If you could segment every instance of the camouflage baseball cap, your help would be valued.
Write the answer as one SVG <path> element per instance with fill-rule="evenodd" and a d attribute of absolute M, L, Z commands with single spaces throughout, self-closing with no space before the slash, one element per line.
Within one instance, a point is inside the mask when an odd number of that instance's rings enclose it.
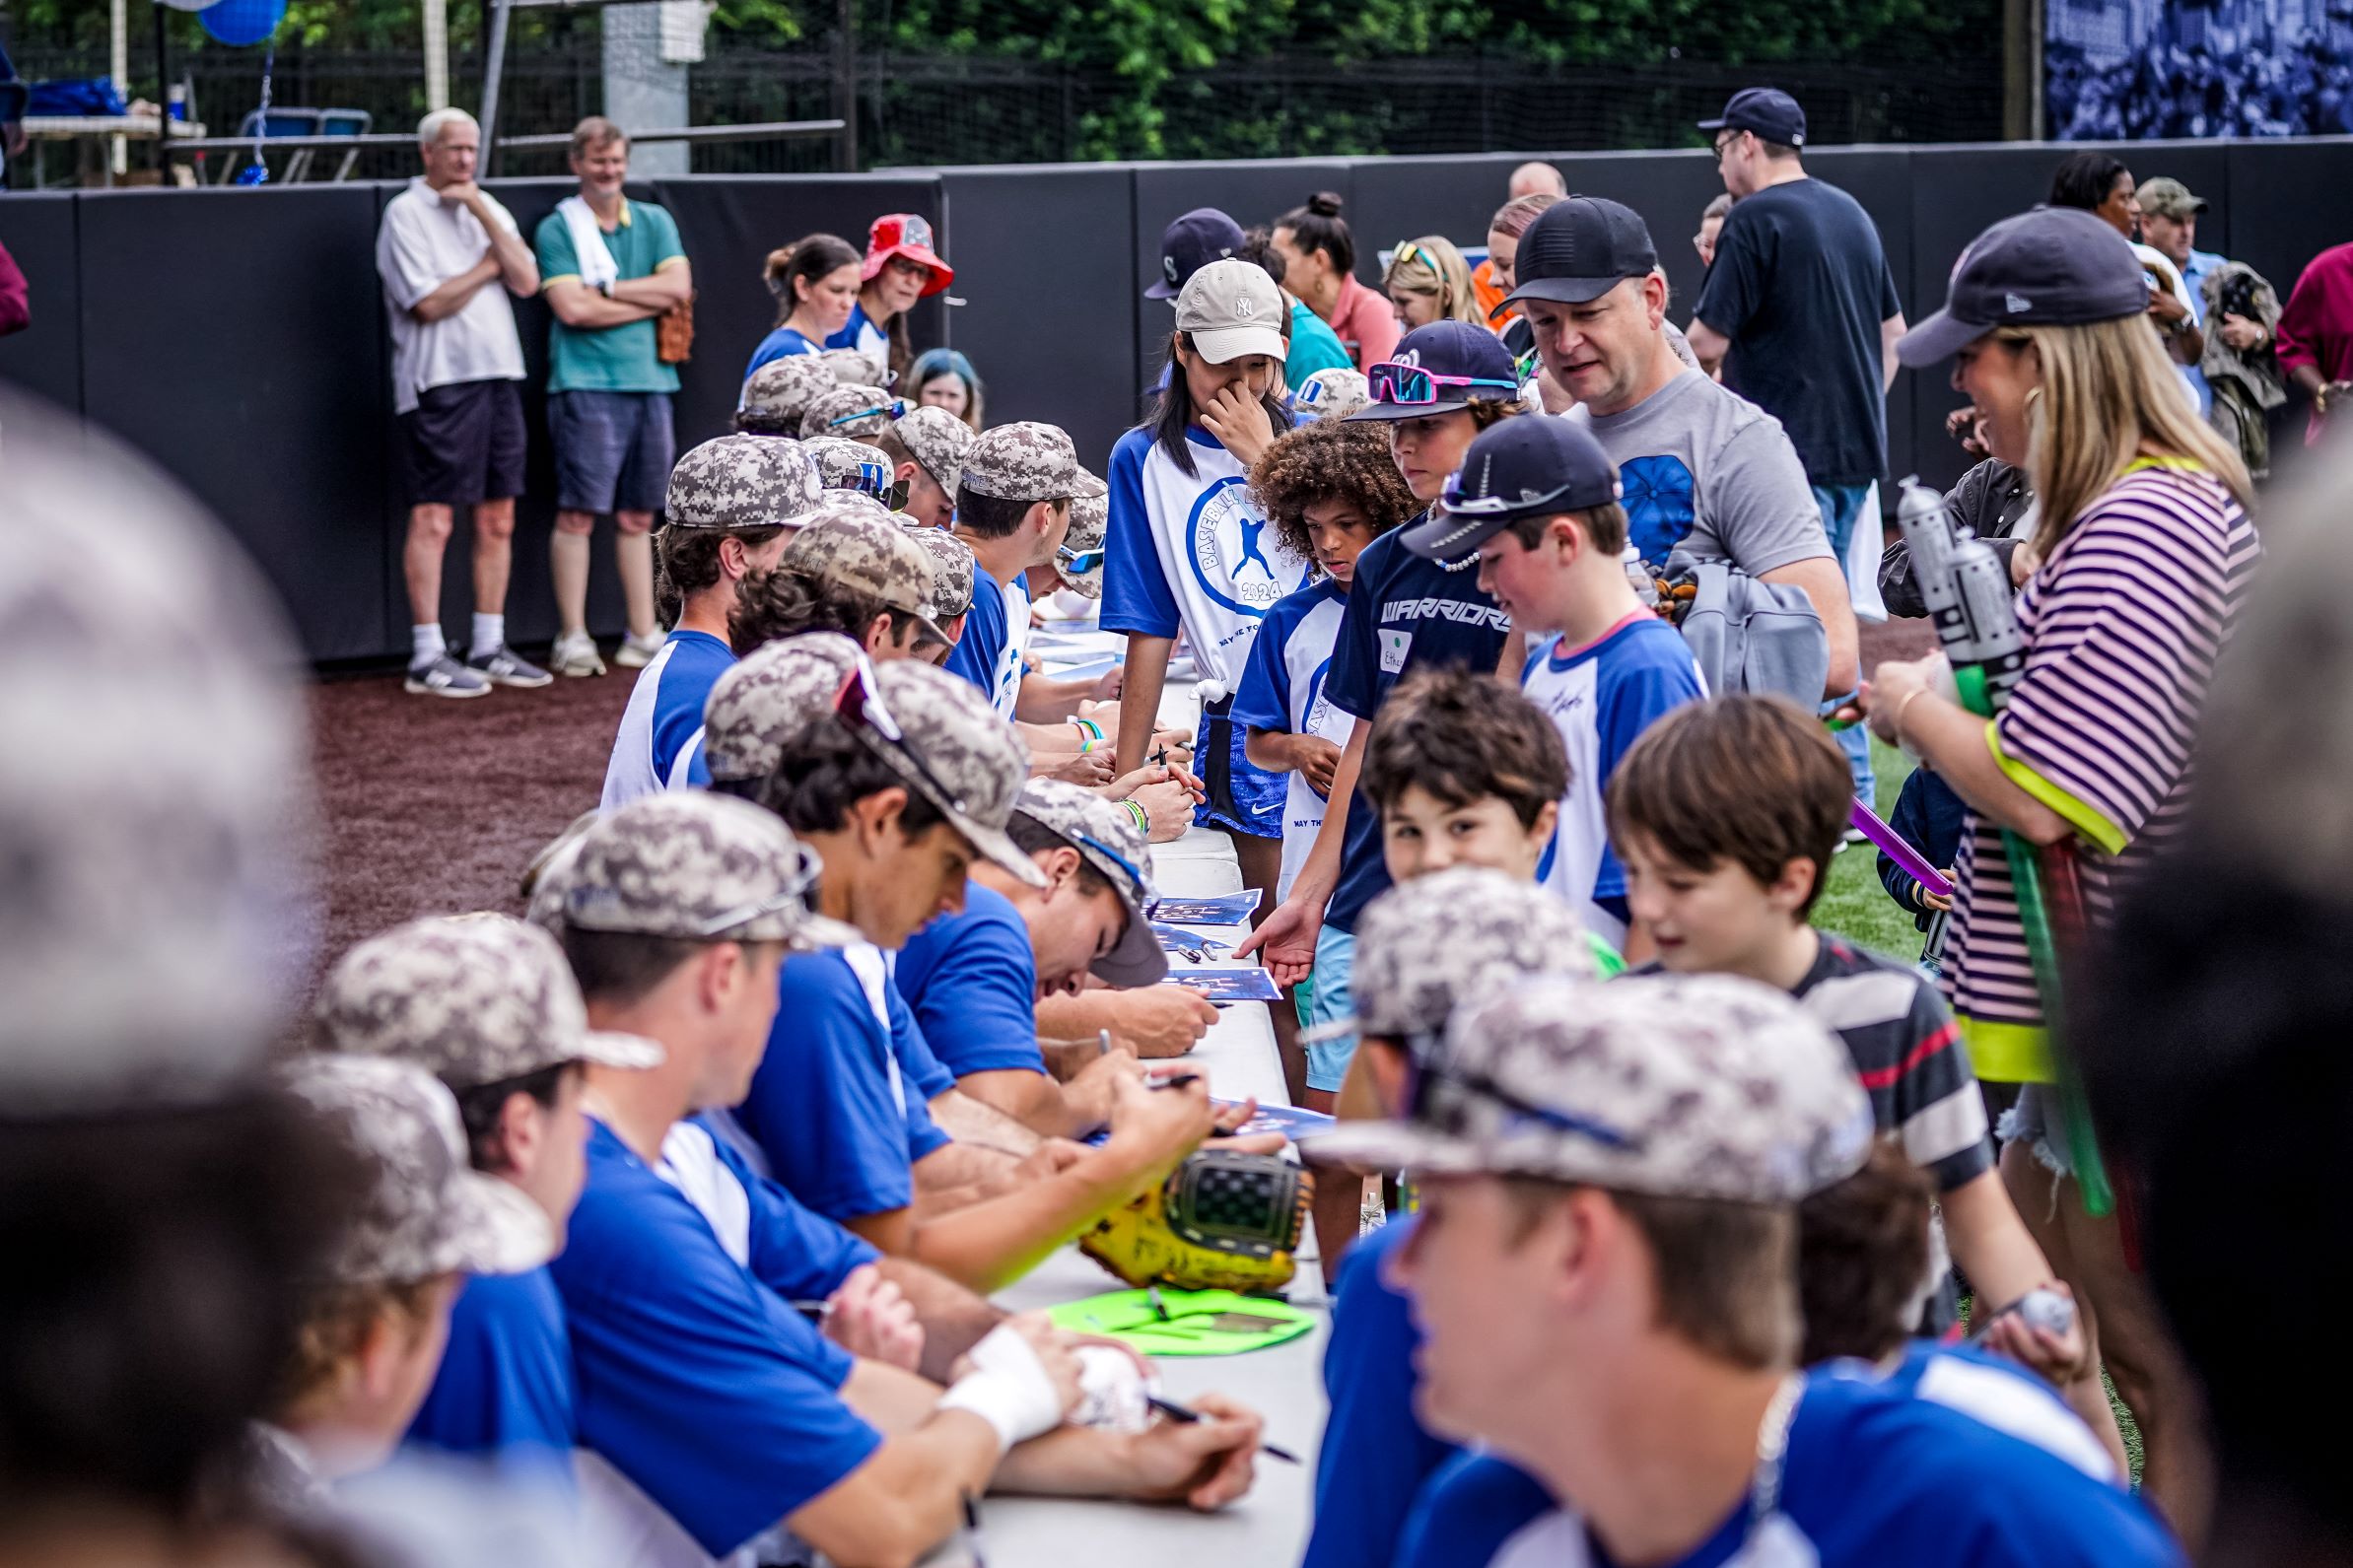
<path fill-rule="evenodd" d="M 796 432 L 803 417 L 814 398 L 835 390 L 839 384 L 818 356 L 800 355 L 777 359 L 755 371 L 743 386 L 739 412 Z"/>
<path fill-rule="evenodd" d="M 1107 494 L 1079 495 L 1073 500 L 1069 529 L 1054 565 L 1063 581 L 1074 591 L 1088 598 L 1099 598 L 1102 590 L 1103 551 L 1107 535 L 1108 513 Z"/>
<path fill-rule="evenodd" d="M 732 433 L 695 445 L 678 460 L 669 479 L 663 514 L 670 526 L 730 529 L 780 525 L 817 506 L 822 498 L 820 477 L 802 442 Z"/>
<path fill-rule="evenodd" d="M 1058 426 L 1034 421 L 1021 421 L 990 428 L 970 444 L 958 488 L 1001 500 L 1026 502 L 1050 501 L 1105 494 L 1107 486 L 1080 467 L 1071 438 Z"/>
<path fill-rule="evenodd" d="M 1349 1124 L 1309 1141 L 1313 1153 L 1344 1163 L 1439 1175 L 1518 1175 L 1671 1196 L 1789 1205 L 1858 1170 L 1874 1136 L 1870 1106 L 1840 1041 L 1779 990 L 1734 977 L 1655 975 L 1596 985 L 1547 977 L 1454 1013 L 1442 1048 L 1420 1061 L 1408 1121 Z"/>
<path fill-rule="evenodd" d="M 1371 401 L 1368 380 L 1362 373 L 1346 367 L 1329 367 L 1307 375 L 1292 392 L 1289 401 L 1293 414 L 1318 420 L 1344 419 L 1369 405 Z"/>
<path fill-rule="evenodd" d="M 519 1187 L 473 1171 L 458 1108 L 450 1090 L 418 1064 L 378 1057 L 316 1055 L 296 1058 L 280 1071 L 285 1087 L 315 1111 L 364 1160 L 367 1186 L 324 1263 L 326 1276 L 337 1284 L 364 1285 L 410 1282 L 450 1273 L 508 1274 L 526 1272 L 549 1261 L 557 1242 L 546 1215 Z"/>
<path fill-rule="evenodd" d="M 935 484 L 951 498 L 957 493 L 965 462 L 977 436 L 962 420 L 940 408 L 927 405 L 910 408 L 897 422 L 893 431 L 900 443 Z"/>
<path fill-rule="evenodd" d="M 977 563 L 971 548 L 948 530 L 905 523 L 909 536 L 930 555 L 933 572 L 930 618 L 938 626 L 969 612 L 974 602 Z"/>
<path fill-rule="evenodd" d="M 968 680 L 918 660 L 899 660 L 875 666 L 862 658 L 835 703 L 835 714 L 918 794 L 942 813 L 976 851 L 1025 883 L 1042 887 L 1044 875 L 1003 831 L 1028 773 L 1028 751 L 1013 728 Z"/>
<path fill-rule="evenodd" d="M 944 643 L 948 641 L 930 618 L 933 590 L 932 558 L 895 517 L 876 507 L 837 499 L 808 514 L 778 560 L 778 569 L 845 585 L 918 619 L 931 639 Z"/>
<path fill-rule="evenodd" d="M 638 1036 L 590 1030 L 579 989 L 563 953 L 547 932 L 505 915 L 484 915 L 415 920 L 354 946 L 329 972 L 313 1009 L 313 1044 L 320 1052 L 396 1057 L 419 1064 L 456 1091 L 498 1083 L 572 1060 L 639 1070 L 660 1064 L 662 1048 Z"/>
<path fill-rule="evenodd" d="M 848 386 L 881 386 L 888 375 L 887 368 L 883 363 L 860 350 L 852 348 L 824 349 L 814 358 L 825 368 L 838 384 Z"/>
<path fill-rule="evenodd" d="M 1459 866 L 1397 885 L 1367 905 L 1359 918 L 1350 988 L 1355 1017 L 1324 1028 L 1340 1035 L 1362 1032 L 1413 1041 L 1441 1035 L 1457 1004 L 1495 995 L 1523 979 L 1544 975 L 1588 982 L 1597 976 L 1585 928 L 1566 903 L 1540 886 L 1492 869 Z"/>
<path fill-rule="evenodd" d="M 773 772 L 786 746 L 826 713 L 843 680 L 862 655 L 857 642 L 833 632 L 812 632 L 767 644 L 726 670 L 714 685 L 705 710 L 705 763 L 715 784 L 757 782 Z"/>
<path fill-rule="evenodd" d="M 1120 941 L 1090 967 L 1093 974 L 1112 986 L 1126 988 L 1155 984 L 1168 974 L 1168 959 L 1144 912 L 1153 898 L 1150 849 L 1146 836 L 1124 805 L 1077 785 L 1052 779 L 1032 779 L 1023 786 L 1014 803 L 1014 812 L 1053 832 L 1073 848 L 1113 886 L 1129 916 Z"/>
<path fill-rule="evenodd" d="M 311 900 L 311 788 L 299 657 L 278 607 L 242 551 L 185 492 L 114 439 L 10 394 L 0 401 L 0 858 L 8 891 L 0 906 L 0 1100 L 15 1117 L 208 1102 L 251 1086 L 306 969 L 320 914 Z"/>
<path fill-rule="evenodd" d="M 825 492 L 857 494 L 882 501 L 894 481 L 888 459 L 875 446 L 835 436 L 805 438 L 802 444 L 809 455 Z"/>
<path fill-rule="evenodd" d="M 602 816 L 547 874 L 533 898 L 533 919 L 582 930 L 691 940 L 783 941 L 802 950 L 863 941 L 855 927 L 809 913 L 805 899 L 817 881 L 821 862 L 774 814 L 741 799 L 695 789 L 647 795 Z"/>
<path fill-rule="evenodd" d="M 800 433 L 803 439 L 825 436 L 849 439 L 876 436 L 892 426 L 892 394 L 877 385 L 838 385 L 831 390 L 817 394 L 803 411 Z"/>

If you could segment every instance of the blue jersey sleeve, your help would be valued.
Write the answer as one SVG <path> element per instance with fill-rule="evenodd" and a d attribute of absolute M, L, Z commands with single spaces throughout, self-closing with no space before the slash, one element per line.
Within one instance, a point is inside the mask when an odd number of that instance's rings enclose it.
<path fill-rule="evenodd" d="M 452 1308 L 445 1351 L 433 1385 L 409 1429 L 409 1441 L 448 1452 L 489 1459 L 501 1466 L 526 1468 L 570 1488 L 577 1429 L 575 1381 L 561 1299 L 546 1268 L 520 1275 L 472 1277 L 466 1280 Z"/>
<path fill-rule="evenodd" d="M 1487 1568 L 1511 1535 L 1557 1505 L 1538 1481 L 1504 1460 L 1466 1451 L 1449 1461 L 1427 1483 L 1414 1501 L 1394 1560 L 1395 1568 Z"/>
<path fill-rule="evenodd" d="M 994 703 L 996 697 L 998 664 L 1008 636 L 1003 593 L 998 583 L 984 573 L 976 576 L 976 592 L 959 638 L 947 655 L 944 668 L 968 681 Z"/>
<path fill-rule="evenodd" d="M 749 1203 L 749 1266 L 754 1276 L 788 1301 L 821 1299 L 832 1294 L 853 1269 L 875 1261 L 881 1256 L 871 1245 L 835 1223 L 810 1212 L 780 1186 L 756 1173 L 727 1139 L 714 1133 L 712 1140 L 718 1157 L 742 1188 Z"/>
<path fill-rule="evenodd" d="M 780 1006 L 768 1050 L 737 1119 L 765 1155 L 779 1183 L 816 1212 L 836 1220 L 907 1207 L 912 1199 L 910 1133 L 917 1095 L 909 1085 L 910 1108 L 904 1113 L 894 1101 L 889 1079 L 889 1043 L 847 960 L 831 952 L 791 956 L 780 975 Z"/>
<path fill-rule="evenodd" d="M 642 1171 L 628 1191 L 602 1190 L 593 1164 L 589 1187 L 573 1218 L 565 1252 L 553 1267 L 568 1312 L 581 1391 L 581 1439 L 665 1510 L 713 1556 L 725 1556 L 838 1483 L 873 1455 L 882 1439 L 838 1397 L 852 1360 L 722 1252 L 708 1225 L 685 1198 Z M 726 1464 L 712 1463 L 714 1434 L 725 1434 Z"/>
<path fill-rule="evenodd" d="M 1148 427 L 1131 430 L 1115 446 L 1106 480 L 1108 515 L 1100 625 L 1104 630 L 1174 639 L 1180 628 L 1180 608 L 1162 568 L 1155 542 L 1154 520 L 1148 512 L 1142 470 L 1152 443 Z"/>
<path fill-rule="evenodd" d="M 1375 716 L 1380 694 L 1380 598 L 1390 565 L 1399 547 L 1395 531 L 1374 540 L 1358 558 L 1353 580 L 1344 608 L 1324 696 L 1338 709 L 1363 720 Z"/>
<path fill-rule="evenodd" d="M 1661 622 L 1638 626 L 1623 660 L 1597 695 L 1598 777 L 1594 786 L 1605 792 L 1619 761 L 1652 723 L 1677 707 L 1703 699 L 1704 694 L 1693 659 L 1681 636 Z M 1593 891 L 1595 902 L 1625 899 L 1626 874 L 1614 850 L 1605 842 Z"/>
<path fill-rule="evenodd" d="M 1391 1562 L 1412 1501 L 1422 1482 L 1457 1451 L 1425 1431 L 1415 1417 L 1413 1354 L 1420 1339 L 1411 1321 L 1408 1301 L 1379 1277 L 1386 1260 L 1411 1236 L 1412 1222 L 1401 1218 L 1352 1248 L 1342 1265 L 1322 1374 L 1331 1405 L 1316 1468 L 1314 1526 L 1302 1568 L 1343 1568 Z"/>
<path fill-rule="evenodd" d="M 954 1076 L 935 1054 L 918 1018 L 894 980 L 885 984 L 885 994 L 891 1029 L 891 1046 L 910 1093 L 911 1104 L 917 1099 L 927 1102 L 955 1087 Z"/>
<path fill-rule="evenodd" d="M 991 1070 L 1046 1070 L 1036 1032 L 1034 956 L 1017 913 L 1008 920 L 996 918 L 983 901 L 996 898 L 984 889 L 969 889 L 965 914 L 922 931 L 902 953 L 898 976 L 925 1038 L 953 1077 Z"/>
<path fill-rule="evenodd" d="M 1251 646 L 1245 669 L 1230 709 L 1230 719 L 1246 728 L 1285 732 L 1290 730 L 1290 693 L 1286 651 L 1289 641 L 1304 613 L 1294 601 L 1303 597 L 1293 593 L 1270 607 Z"/>

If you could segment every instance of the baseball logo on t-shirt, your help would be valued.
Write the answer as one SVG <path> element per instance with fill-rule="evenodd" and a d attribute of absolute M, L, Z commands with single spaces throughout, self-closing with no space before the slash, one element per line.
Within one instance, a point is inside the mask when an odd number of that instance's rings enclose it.
<path fill-rule="evenodd" d="M 1196 500 L 1189 519 L 1190 563 L 1199 584 L 1213 601 L 1247 617 L 1260 618 L 1273 603 L 1297 588 L 1305 577 L 1305 564 L 1268 536 L 1269 522 L 1253 492 L 1241 476 L 1226 476 L 1206 487 Z"/>

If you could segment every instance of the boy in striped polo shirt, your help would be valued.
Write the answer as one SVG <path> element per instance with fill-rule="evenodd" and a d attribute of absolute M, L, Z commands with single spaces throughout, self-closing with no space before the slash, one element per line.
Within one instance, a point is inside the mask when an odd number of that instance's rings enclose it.
<path fill-rule="evenodd" d="M 1815 929 L 1807 919 L 1845 827 L 1853 785 L 1844 756 L 1818 721 L 1779 700 L 1743 695 L 1687 705 L 1657 720 L 1622 759 L 1608 788 L 1609 828 L 1626 872 L 1630 919 L 1655 946 L 1650 971 L 1734 974 L 1778 987 L 1839 1036 L 1871 1100 L 1877 1128 L 1936 1182 L 1946 1241 L 1985 1311 L 2000 1310 L 2052 1279 L 2052 1271 L 2010 1201 L 1996 1169 L 1982 1101 L 1959 1032 L 1933 984 L 1910 968 Z M 2061 1388 L 2072 1406 L 2106 1439 L 2115 1431 L 2079 1327 L 2063 1341 L 2041 1336 L 2010 1345 Z M 1935 1330 L 1950 1324 L 1950 1296 L 1931 1324 Z"/>

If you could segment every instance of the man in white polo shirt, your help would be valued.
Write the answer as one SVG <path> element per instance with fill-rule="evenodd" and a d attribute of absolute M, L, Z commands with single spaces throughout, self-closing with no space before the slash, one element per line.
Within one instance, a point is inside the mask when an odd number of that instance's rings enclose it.
<path fill-rule="evenodd" d="M 376 263 L 384 288 L 392 348 L 394 392 L 411 509 L 402 566 L 414 622 L 406 691 L 458 699 L 486 695 L 493 684 L 533 688 L 549 684 L 549 674 L 519 659 L 506 647 L 503 609 L 511 569 L 514 499 L 521 490 L 526 443 L 519 385 L 526 373 L 507 292 L 528 298 L 540 282 L 532 250 L 504 206 L 475 183 L 480 128 L 466 111 L 446 107 L 426 116 L 418 128 L 424 171 L 387 204 L 380 230 Z M 442 560 L 460 505 L 474 509 L 474 617 L 468 657 L 461 663 L 448 652 L 440 618 Z"/>

